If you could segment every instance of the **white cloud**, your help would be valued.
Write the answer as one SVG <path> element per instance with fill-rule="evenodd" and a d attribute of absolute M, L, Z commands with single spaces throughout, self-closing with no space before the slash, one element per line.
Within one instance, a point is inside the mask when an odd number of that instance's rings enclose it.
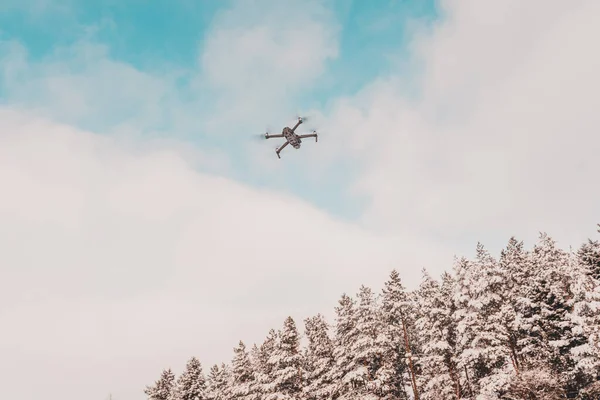
<path fill-rule="evenodd" d="M 283 113 L 288 113 L 288 119 L 294 116 L 289 114 L 296 111 L 294 103 L 295 96 L 307 87 L 312 87 L 315 81 L 324 71 L 327 61 L 336 58 L 338 54 L 338 38 L 340 27 L 331 11 L 319 0 L 283 2 L 268 0 L 249 2 L 236 1 L 233 7 L 217 15 L 206 38 L 202 51 L 201 62 L 203 71 L 202 82 L 217 93 L 216 101 L 219 115 L 230 124 L 249 120 L 268 121 Z M 223 120 L 217 118 L 214 122 L 222 128 Z"/>
<path fill-rule="evenodd" d="M 600 4 L 594 1 L 560 2 L 501 2 L 447 1 L 443 5 L 448 18 L 427 36 L 420 36 L 414 43 L 415 62 L 422 70 L 419 82 L 422 91 L 416 99 L 404 94 L 408 85 L 401 76 L 382 79 L 355 96 L 337 103 L 330 119 L 324 121 L 332 139 L 325 141 L 314 151 L 327 155 L 341 149 L 356 157 L 365 170 L 357 184 L 357 189 L 372 199 L 364 220 L 381 229 L 406 229 L 434 233 L 447 238 L 466 238 L 471 242 L 481 240 L 498 249 L 512 233 L 531 243 L 539 230 L 545 230 L 566 245 L 577 245 L 594 232 L 595 223 L 599 220 L 600 186 L 593 184 L 598 178 L 597 158 L 600 142 L 597 132 L 600 122 L 599 105 L 600 79 L 597 73 L 600 63 L 600 53 L 592 51 L 600 29 L 594 22 L 600 15 Z"/>
<path fill-rule="evenodd" d="M 399 268 L 409 284 L 416 284 L 421 266 L 447 266 L 451 255 L 447 249 L 432 249 L 418 237 L 380 236 L 333 219 L 301 201 L 272 192 L 256 190 L 219 177 L 197 173 L 175 147 L 164 145 L 134 147 L 131 139 L 98 136 L 7 109 L 0 111 L 0 185 L 3 195 L 0 201 L 0 275 L 0 318 L 3 322 L 0 371 L 6 382 L 3 392 L 12 399 L 44 397 L 71 400 L 113 392 L 116 398 L 141 399 L 143 386 L 157 378 L 160 369 L 169 365 L 179 371 L 189 356 L 198 355 L 208 369 L 213 362 L 228 361 L 238 340 L 262 341 L 270 327 L 278 328 L 289 313 L 300 320 L 317 312 L 331 313 L 341 292 L 357 290 L 362 282 L 378 288 L 392 268 Z"/>
<path fill-rule="evenodd" d="M 105 132 L 109 130 L 121 130 L 133 126 L 138 130 L 152 131 L 170 121 L 173 111 L 179 105 L 173 82 L 180 71 L 175 71 L 170 75 L 159 75 L 141 71 L 125 63 L 111 60 L 108 47 L 89 40 L 98 27 L 91 27 L 89 35 L 72 45 L 56 49 L 52 54 L 41 60 L 31 61 L 26 50 L 20 43 L 12 41 L 0 42 L 0 54 L 3 62 L 0 71 L 5 97 L 9 99 L 12 105 L 17 105 L 64 122 L 91 127 Z"/>

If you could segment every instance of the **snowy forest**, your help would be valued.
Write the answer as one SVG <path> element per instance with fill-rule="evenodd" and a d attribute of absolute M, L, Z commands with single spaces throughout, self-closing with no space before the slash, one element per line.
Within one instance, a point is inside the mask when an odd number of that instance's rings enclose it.
<path fill-rule="evenodd" d="M 270 329 L 263 343 L 248 346 L 241 340 L 234 349 L 231 360 L 204 370 L 199 359 L 192 356 L 178 378 L 170 369 L 163 370 L 156 382 L 146 387 L 145 392 L 150 400 L 224 400 L 416 399 L 424 400 L 493 399 L 600 399 L 600 242 L 590 238 L 577 249 L 561 249 L 549 235 L 542 233 L 531 249 L 513 237 L 496 258 L 478 242 L 474 259 L 456 258 L 452 270 L 435 279 L 423 268 L 420 285 L 412 291 L 405 289 L 398 271 L 391 272 L 380 294 L 363 285 L 355 296 L 342 294 L 335 309 L 335 320 L 330 324 L 321 314 L 305 319 L 302 328 L 289 316 L 278 329 Z M 307 345 L 299 343 L 302 334 Z"/>

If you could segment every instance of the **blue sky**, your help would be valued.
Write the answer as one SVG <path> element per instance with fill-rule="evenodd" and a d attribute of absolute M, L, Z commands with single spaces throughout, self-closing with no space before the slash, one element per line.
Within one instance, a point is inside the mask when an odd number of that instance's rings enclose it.
<path fill-rule="evenodd" d="M 57 45 L 68 45 L 79 39 L 88 27 L 99 24 L 105 26 L 96 38 L 110 47 L 111 55 L 114 59 L 125 62 L 143 70 L 169 65 L 181 67 L 193 67 L 197 62 L 198 53 L 205 34 L 215 14 L 232 6 L 232 1 L 205 1 L 195 0 L 145 2 L 141 1 L 101 1 L 93 2 L 57 0 L 41 15 L 22 5 L 11 7 L 0 15 L 1 32 L 4 39 L 15 39 L 23 43 L 28 49 L 32 60 L 38 60 L 52 52 Z M 340 54 L 337 60 L 330 63 L 323 79 L 326 83 L 323 89 L 318 88 L 305 98 L 304 102 L 324 102 L 334 96 L 353 93 L 367 83 L 389 69 L 388 56 L 401 50 L 407 41 L 406 26 L 413 19 L 433 20 L 436 16 L 435 0 L 426 0 L 417 2 L 394 0 L 367 2 L 352 0 L 323 1 L 334 12 L 336 21 L 342 25 L 342 34 L 340 38 Z"/>
<path fill-rule="evenodd" d="M 16 41 L 26 49 L 28 63 L 39 67 L 36 72 L 23 74 L 23 81 L 31 82 L 31 74 L 51 77 L 54 72 L 41 72 L 49 60 L 72 69 L 74 74 L 91 75 L 89 62 L 76 59 L 79 50 L 57 54 L 57 49 L 64 49 L 82 42 L 105 46 L 105 56 L 112 61 L 160 78 L 177 72 L 180 76 L 169 81 L 176 89 L 170 96 L 177 99 L 178 105 L 195 103 L 209 110 L 220 89 L 192 86 L 192 80 L 206 81 L 200 58 L 216 19 L 236 4 L 230 1 L 106 1 L 88 2 L 67 0 L 47 2 L 39 1 L 30 8 L 16 2 L 8 4 L 0 15 L 0 40 Z M 264 113 L 290 123 L 298 110 L 314 109 L 325 111 L 338 98 L 352 95 L 377 78 L 388 74 L 391 69 L 396 69 L 408 42 L 411 22 L 427 23 L 436 19 L 436 8 L 433 0 L 415 2 L 394 0 L 370 2 L 342 0 L 320 2 L 330 12 L 326 24 L 336 25 L 339 30 L 334 43 L 338 53 L 323 62 L 323 68 L 288 95 L 289 105 L 286 115 Z M 194 110 L 180 112 L 193 122 L 183 127 L 177 126 L 168 100 L 161 100 L 165 117 L 141 127 L 140 131 L 159 131 L 161 136 L 181 138 L 201 148 L 218 149 L 231 159 L 230 176 L 254 185 L 289 191 L 340 217 L 356 218 L 360 213 L 366 199 L 346 193 L 359 166 L 351 160 L 342 160 L 330 166 L 318 182 L 302 173 L 302 164 L 312 161 L 307 158 L 282 161 L 289 179 L 275 179 L 267 172 L 249 172 L 246 141 L 266 128 L 279 130 L 278 121 L 262 119 L 262 115 L 245 121 L 247 125 L 236 124 L 238 132 L 234 135 L 221 136 L 207 134 Z M 86 118 L 66 119 L 70 124 L 102 134 L 131 117 L 139 105 L 133 104 L 115 110 L 105 107 L 100 100 L 93 113 L 88 113 Z M 0 84 L 0 98 L 10 104 L 18 94 L 19 103 L 26 103 L 37 93 L 35 88 L 27 94 L 20 93 L 20 88 L 7 91 L 5 81 Z M 276 24 L 296 24 L 294 14 L 304 12 L 289 5 L 289 18 L 280 19 Z M 266 3 L 258 1 L 255 5 L 258 14 L 262 13 Z M 261 144 L 270 151 L 277 144 L 270 142 Z M 41 99 L 34 103 L 43 109 L 47 106 Z M 90 103 L 97 104 L 93 94 L 88 96 Z M 134 97 L 134 101 L 145 102 L 143 97 Z M 216 124 L 212 129 L 221 129 L 224 124 Z M 63 115 L 53 115 L 60 120 Z"/>

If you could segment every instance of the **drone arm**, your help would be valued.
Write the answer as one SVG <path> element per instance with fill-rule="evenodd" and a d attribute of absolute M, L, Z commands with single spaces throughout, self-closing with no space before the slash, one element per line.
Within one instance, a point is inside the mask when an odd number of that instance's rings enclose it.
<path fill-rule="evenodd" d="M 302 135 L 297 136 L 302 139 L 304 138 L 313 137 L 315 138 L 315 141 L 318 141 L 318 134 L 316 132 L 314 133 Z"/>
<path fill-rule="evenodd" d="M 276 153 L 279 159 L 280 158 L 281 158 L 279 153 L 290 143 L 287 140 L 285 143 L 278 148 L 276 149 Z"/>
<path fill-rule="evenodd" d="M 265 133 L 265 137 L 266 139 L 273 138 L 281 138 L 285 136 L 282 134 L 275 134 L 271 135 L 267 133 L 266 135 Z"/>
<path fill-rule="evenodd" d="M 295 133 L 295 130 L 303 121 L 300 119 L 299 119 L 295 126 L 291 129 L 293 133 L 294 131 Z"/>

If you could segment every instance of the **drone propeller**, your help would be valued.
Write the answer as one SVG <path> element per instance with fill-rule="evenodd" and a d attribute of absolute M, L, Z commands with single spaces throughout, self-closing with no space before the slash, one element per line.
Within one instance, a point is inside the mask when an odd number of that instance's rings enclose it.
<path fill-rule="evenodd" d="M 297 120 L 302 122 L 303 123 L 304 123 L 311 119 L 310 117 L 306 116 L 297 115 L 296 118 Z"/>
<path fill-rule="evenodd" d="M 267 139 L 268 131 L 264 132 L 266 133 L 260 134 L 255 133 L 251 135 L 253 139 L 258 140 L 263 140 Z"/>
<path fill-rule="evenodd" d="M 252 137 L 256 140 L 262 140 L 267 139 L 267 135 L 271 134 L 271 130 L 269 125 L 265 128 L 265 132 L 261 134 L 258 133 L 252 134 Z"/>

